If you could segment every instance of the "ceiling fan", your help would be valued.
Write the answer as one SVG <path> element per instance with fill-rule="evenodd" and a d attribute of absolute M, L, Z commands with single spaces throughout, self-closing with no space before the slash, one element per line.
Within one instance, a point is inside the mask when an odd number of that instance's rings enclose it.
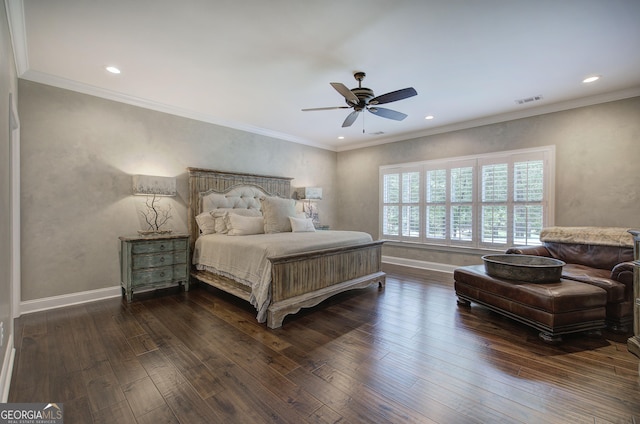
<path fill-rule="evenodd" d="M 354 109 L 346 118 L 341 127 L 349 127 L 354 123 L 361 111 L 366 110 L 378 116 L 398 121 L 405 119 L 407 115 L 397 111 L 385 108 L 377 107 L 377 105 L 398 101 L 417 95 L 416 90 L 411 87 L 387 93 L 379 96 L 375 96 L 373 90 L 362 86 L 362 81 L 366 75 L 364 72 L 355 72 L 354 77 L 358 82 L 358 88 L 348 89 L 344 84 L 333 82 L 329 84 L 345 98 L 346 106 L 327 107 L 302 109 L 302 111 L 310 111 L 340 109 Z"/>

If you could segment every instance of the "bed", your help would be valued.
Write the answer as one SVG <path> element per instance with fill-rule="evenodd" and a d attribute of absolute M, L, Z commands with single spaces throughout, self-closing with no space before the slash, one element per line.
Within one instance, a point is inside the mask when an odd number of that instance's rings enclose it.
<path fill-rule="evenodd" d="M 189 186 L 188 225 L 193 263 L 191 273 L 192 279 L 210 285 L 247 301 L 256 306 L 258 322 L 265 322 L 270 329 L 280 328 L 286 315 L 297 313 L 300 309 L 314 306 L 334 295 L 348 290 L 364 288 L 374 284 L 384 287 L 386 274 L 381 271 L 381 250 L 383 242 L 372 240 L 370 235 L 360 232 L 338 231 L 304 231 L 304 218 L 290 220 L 294 230 L 268 231 L 271 225 L 279 226 L 282 222 L 274 223 L 271 219 L 273 205 L 288 204 L 291 192 L 291 178 L 226 172 L 189 167 Z M 228 224 L 232 216 L 235 224 L 229 231 L 241 236 L 235 237 L 214 231 L 215 224 L 219 223 L 222 216 Z M 245 265 L 234 264 L 230 269 L 214 261 L 221 256 L 245 259 Z M 261 213 L 267 234 L 255 234 L 250 230 Z M 265 280 L 267 284 L 256 288 L 253 278 Z M 265 256 L 265 264 L 258 266 L 256 256 Z M 252 253 L 248 250 L 262 245 L 263 252 Z M 235 244 L 220 247 L 221 242 Z M 205 215 L 210 224 L 202 222 Z M 209 216 L 217 217 L 211 222 Z"/>

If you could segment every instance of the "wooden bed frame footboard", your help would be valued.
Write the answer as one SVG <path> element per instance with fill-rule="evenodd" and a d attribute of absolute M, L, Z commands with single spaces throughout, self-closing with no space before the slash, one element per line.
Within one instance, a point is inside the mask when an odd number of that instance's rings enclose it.
<path fill-rule="evenodd" d="M 267 311 L 267 326 L 273 329 L 281 327 L 284 319 L 287 315 L 296 313 L 303 308 L 313 307 L 332 296 L 350 290 L 364 288 L 377 283 L 382 289 L 386 281 L 386 274 L 381 271 L 381 255 L 382 241 L 375 241 L 370 243 L 269 258 L 272 264 L 271 301 Z M 193 278 L 247 301 L 251 300 L 248 288 L 226 277 L 205 271 L 199 271 L 194 268 L 191 274 Z"/>
<path fill-rule="evenodd" d="M 267 326 L 271 328 L 279 328 L 286 315 L 298 312 L 301 308 L 314 306 L 333 295 L 352 289 L 363 288 L 376 283 L 383 288 L 387 275 L 381 271 L 381 253 L 382 241 L 376 241 L 370 243 L 283 256 L 269 259 L 272 263 L 271 303 L 268 309 L 267 320 Z"/>

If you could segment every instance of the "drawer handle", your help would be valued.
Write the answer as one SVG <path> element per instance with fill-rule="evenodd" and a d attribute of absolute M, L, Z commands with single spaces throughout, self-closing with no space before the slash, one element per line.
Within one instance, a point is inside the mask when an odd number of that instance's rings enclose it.
<path fill-rule="evenodd" d="M 163 258 L 162 256 L 160 259 L 160 262 L 164 262 L 165 260 L 164 256 Z"/>
<path fill-rule="evenodd" d="M 160 277 L 164 277 L 165 276 L 165 272 L 164 271 L 160 273 Z"/>
<path fill-rule="evenodd" d="M 160 250 L 164 250 L 165 249 L 165 245 L 163 244 L 159 246 Z"/>

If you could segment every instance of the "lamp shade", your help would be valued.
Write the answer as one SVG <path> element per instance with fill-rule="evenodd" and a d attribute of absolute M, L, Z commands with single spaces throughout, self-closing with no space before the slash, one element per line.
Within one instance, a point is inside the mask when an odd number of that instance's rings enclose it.
<path fill-rule="evenodd" d="M 168 196 L 176 196 L 176 181 L 175 177 L 165 177 L 141 175 L 133 175 L 133 195 L 145 195 Z"/>
<path fill-rule="evenodd" d="M 296 193 L 299 200 L 322 200 L 322 187 L 300 187 L 302 188 L 297 188 Z"/>

